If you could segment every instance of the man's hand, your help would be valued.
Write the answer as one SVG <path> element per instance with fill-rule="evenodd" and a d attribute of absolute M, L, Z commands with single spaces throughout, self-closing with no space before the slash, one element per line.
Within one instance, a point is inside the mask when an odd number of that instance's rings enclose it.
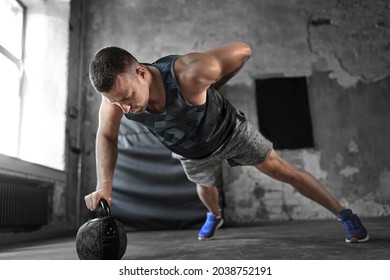
<path fill-rule="evenodd" d="M 103 198 L 107 201 L 110 206 L 112 202 L 111 194 L 112 192 L 111 190 L 103 189 L 99 189 L 84 197 L 85 203 L 86 203 L 86 207 L 91 211 L 95 211 L 98 209 L 99 205 L 99 201 Z"/>

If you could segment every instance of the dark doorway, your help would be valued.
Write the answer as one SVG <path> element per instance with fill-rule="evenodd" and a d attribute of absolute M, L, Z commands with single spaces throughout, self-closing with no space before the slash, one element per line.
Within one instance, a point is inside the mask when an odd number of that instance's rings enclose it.
<path fill-rule="evenodd" d="M 275 149 L 289 149 L 310 148 L 314 147 L 313 135 L 307 88 L 306 77 L 279 77 L 275 78 L 260 79 L 256 80 L 256 97 L 258 116 L 259 129 L 263 135 L 273 142 Z"/>

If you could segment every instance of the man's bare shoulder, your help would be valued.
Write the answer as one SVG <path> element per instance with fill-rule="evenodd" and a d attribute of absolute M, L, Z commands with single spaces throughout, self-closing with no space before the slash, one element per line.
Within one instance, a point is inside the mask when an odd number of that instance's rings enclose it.
<path fill-rule="evenodd" d="M 189 52 L 189 53 L 182 55 L 179 56 L 177 60 L 179 62 L 187 65 L 191 65 L 197 63 L 198 63 L 205 59 L 205 55 L 206 56 L 208 55 L 203 52 Z"/>
<path fill-rule="evenodd" d="M 187 54 L 179 56 L 176 61 L 174 68 L 176 73 L 182 80 L 197 81 L 204 81 L 211 84 L 217 76 L 219 72 L 219 65 L 213 56 L 206 52 L 192 52 Z"/>

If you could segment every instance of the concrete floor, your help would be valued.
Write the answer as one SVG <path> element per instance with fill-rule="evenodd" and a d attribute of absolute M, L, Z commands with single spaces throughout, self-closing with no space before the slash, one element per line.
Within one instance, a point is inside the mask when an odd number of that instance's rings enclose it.
<path fill-rule="evenodd" d="M 255 227 L 227 228 L 220 229 L 214 240 L 201 242 L 197 240 L 197 230 L 128 232 L 128 247 L 123 259 L 152 260 L 156 259 L 167 260 L 205 260 L 209 259 L 222 260 L 252 260 L 256 259 L 279 260 L 361 260 L 369 259 L 376 260 L 390 260 L 390 217 L 367 219 L 362 220 L 369 232 L 370 238 L 369 243 L 355 244 L 344 243 L 344 230 L 335 220 L 313 221 L 276 222 L 269 222 Z M 0 260 L 73 260 L 78 259 L 75 247 L 75 235 L 65 238 L 19 244 L 11 246 L 0 247 Z"/>

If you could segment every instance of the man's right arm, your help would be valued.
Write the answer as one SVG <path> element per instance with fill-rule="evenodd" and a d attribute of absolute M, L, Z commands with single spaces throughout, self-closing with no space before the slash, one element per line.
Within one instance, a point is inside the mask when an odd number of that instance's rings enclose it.
<path fill-rule="evenodd" d="M 105 198 L 110 205 L 112 201 L 111 195 L 112 193 L 112 188 L 113 176 L 116 164 L 118 153 L 118 136 L 120 123 L 123 113 L 119 107 L 108 102 L 103 96 L 99 111 L 99 123 L 96 140 L 96 161 L 97 183 L 96 190 L 84 198 L 87 208 L 92 211 L 97 210 L 100 199 Z"/>

